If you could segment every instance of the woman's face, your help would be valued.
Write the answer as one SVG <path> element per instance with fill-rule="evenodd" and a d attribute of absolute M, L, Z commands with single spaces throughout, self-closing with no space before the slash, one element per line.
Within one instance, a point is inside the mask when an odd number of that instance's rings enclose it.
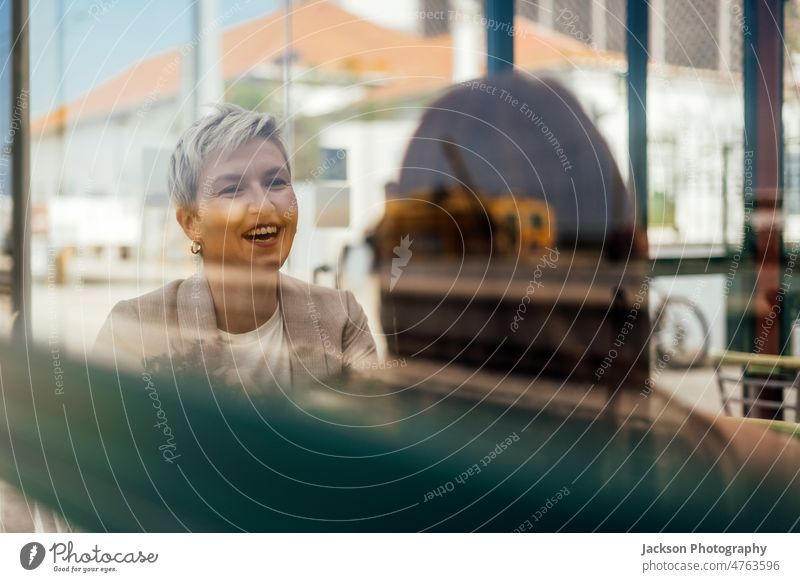
<path fill-rule="evenodd" d="M 215 263 L 225 266 L 246 265 L 251 268 L 279 269 L 288 257 L 297 228 L 297 204 L 285 158 L 278 147 L 267 139 L 257 138 L 247 142 L 226 156 L 209 155 L 208 162 L 201 175 L 196 196 L 197 206 L 194 211 L 179 209 L 176 217 L 189 238 L 200 242 L 204 263 Z"/>

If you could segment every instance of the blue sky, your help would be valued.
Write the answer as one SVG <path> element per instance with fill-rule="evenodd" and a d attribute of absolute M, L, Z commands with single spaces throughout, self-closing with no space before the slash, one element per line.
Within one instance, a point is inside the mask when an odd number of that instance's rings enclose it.
<path fill-rule="evenodd" d="M 51 110 L 62 101 L 70 101 L 117 74 L 143 58 L 178 46 L 193 39 L 191 0 L 30 0 L 31 80 L 31 109 L 34 116 Z M 279 0 L 217 0 L 217 13 L 223 29 L 270 13 L 280 5 Z"/>

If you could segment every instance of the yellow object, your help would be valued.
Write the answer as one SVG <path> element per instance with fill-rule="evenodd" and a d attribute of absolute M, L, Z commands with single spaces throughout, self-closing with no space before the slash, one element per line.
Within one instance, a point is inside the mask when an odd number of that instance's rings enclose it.
<path fill-rule="evenodd" d="M 550 208 L 544 201 L 534 198 L 508 196 L 487 200 L 486 204 L 497 230 L 496 242 L 498 249 L 503 254 L 515 255 L 518 249 L 522 252 L 553 245 L 556 239 L 555 224 L 555 219 Z"/>
<path fill-rule="evenodd" d="M 391 257 L 393 249 L 405 235 L 415 241 L 414 250 L 419 256 L 450 257 L 480 256 L 490 253 L 505 257 L 528 256 L 531 251 L 554 245 L 556 241 L 555 216 L 549 206 L 540 199 L 512 195 L 494 198 L 485 197 L 463 189 L 455 188 L 432 195 L 427 192 L 387 201 L 383 219 L 376 231 L 379 250 L 382 257 Z"/>

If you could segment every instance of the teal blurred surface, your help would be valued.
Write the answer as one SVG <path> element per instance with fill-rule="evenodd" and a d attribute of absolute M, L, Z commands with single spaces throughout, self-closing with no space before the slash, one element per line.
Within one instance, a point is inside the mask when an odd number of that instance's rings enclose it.
<path fill-rule="evenodd" d="M 786 531 L 798 529 L 797 467 L 777 466 L 766 474 L 741 461 L 734 444 L 713 426 L 670 412 L 654 422 L 633 410 L 626 414 L 587 411 L 584 407 L 510 405 L 426 390 L 424 385 L 406 391 L 376 380 L 342 378 L 328 384 L 296 387 L 291 396 L 279 392 L 252 398 L 231 387 L 212 386 L 201 369 L 194 374 L 143 376 L 61 360 L 63 391 L 58 388 L 49 352 L 4 348 L 0 357 L 0 477 L 57 511 L 78 528 L 89 531 L 372 531 Z M 788 451 L 787 459 L 797 459 L 796 448 Z"/>

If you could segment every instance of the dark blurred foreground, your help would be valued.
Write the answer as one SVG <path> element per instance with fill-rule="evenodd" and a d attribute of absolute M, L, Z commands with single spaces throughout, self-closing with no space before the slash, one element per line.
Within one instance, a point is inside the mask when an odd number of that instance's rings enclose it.
<path fill-rule="evenodd" d="M 59 389 L 50 353 L 3 348 L 0 357 L 0 477 L 63 515 L 75 528 L 91 531 L 629 531 L 783 531 L 800 529 L 800 496 L 797 492 L 800 446 L 789 436 L 738 421 L 712 423 L 665 402 L 660 393 L 609 395 L 572 386 L 464 374 L 402 390 L 411 369 L 386 371 L 395 384 L 343 378 L 327 386 L 295 387 L 293 394 L 249 398 L 233 387 L 212 387 L 201 369 L 197 375 L 130 375 L 61 360 L 63 391 Z"/>

